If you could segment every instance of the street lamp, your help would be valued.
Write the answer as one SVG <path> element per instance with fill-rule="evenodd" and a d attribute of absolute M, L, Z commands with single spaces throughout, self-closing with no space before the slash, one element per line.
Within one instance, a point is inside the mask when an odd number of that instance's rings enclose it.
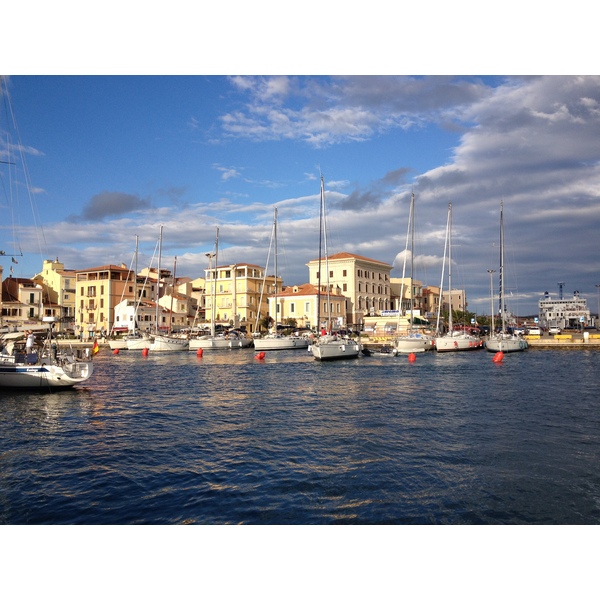
<path fill-rule="evenodd" d="M 494 333 L 495 328 L 494 327 L 494 310 L 493 287 L 493 274 L 497 271 L 490 269 L 487 270 L 490 276 L 490 289 L 491 311 L 491 327 L 490 336 Z"/>

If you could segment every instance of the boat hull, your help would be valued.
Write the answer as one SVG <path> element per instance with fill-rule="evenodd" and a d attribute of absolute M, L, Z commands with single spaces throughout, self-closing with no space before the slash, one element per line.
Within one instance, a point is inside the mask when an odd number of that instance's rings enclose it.
<path fill-rule="evenodd" d="M 109 340 L 109 346 L 111 350 L 120 349 L 127 349 L 127 340 L 125 339 L 118 339 L 114 340 Z"/>
<path fill-rule="evenodd" d="M 398 338 L 395 343 L 394 347 L 397 353 L 398 354 L 417 353 L 432 350 L 434 346 L 434 339 L 420 334 L 416 334 Z"/>
<path fill-rule="evenodd" d="M 126 343 L 128 350 L 138 350 L 149 349 L 151 345 L 152 341 L 149 337 L 137 337 L 135 338 L 127 339 Z"/>
<path fill-rule="evenodd" d="M 305 338 L 292 336 L 285 336 L 281 337 L 267 337 L 254 339 L 254 346 L 256 350 L 271 350 L 269 351 L 277 350 L 300 349 L 307 349 L 309 345 L 309 340 Z"/>
<path fill-rule="evenodd" d="M 75 362 L 69 365 L 62 366 L 53 364 L 43 364 L 29 365 L 4 362 L 0 362 L 0 387 L 27 389 L 38 389 L 67 388 L 86 381 L 93 374 L 93 362 Z"/>
<path fill-rule="evenodd" d="M 492 352 L 503 352 L 503 353 L 524 351 L 528 348 L 528 344 L 526 340 L 514 336 L 512 337 L 496 337 L 488 339 L 485 344 L 486 350 Z"/>
<path fill-rule="evenodd" d="M 158 352 L 187 351 L 189 347 L 189 340 L 184 338 L 180 338 L 160 335 L 156 335 L 150 346 L 150 352 Z"/>
<path fill-rule="evenodd" d="M 252 346 L 253 340 L 249 338 L 239 338 L 213 337 L 207 336 L 205 337 L 197 338 L 189 340 L 189 350 L 208 349 L 222 349 L 222 350 L 246 348 Z"/>
<path fill-rule="evenodd" d="M 325 361 L 341 360 L 357 358 L 360 351 L 360 347 L 358 343 L 353 340 L 326 340 L 322 339 L 317 341 L 310 346 L 313 356 L 316 360 Z"/>
<path fill-rule="evenodd" d="M 439 352 L 445 352 L 468 351 L 481 349 L 483 346 L 483 341 L 476 337 L 467 335 L 463 336 L 443 336 L 435 339 L 435 349 Z"/>

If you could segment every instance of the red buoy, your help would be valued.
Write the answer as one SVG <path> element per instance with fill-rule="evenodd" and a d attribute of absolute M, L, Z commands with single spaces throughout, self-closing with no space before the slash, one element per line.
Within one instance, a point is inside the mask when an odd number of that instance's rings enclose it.
<path fill-rule="evenodd" d="M 120 349 L 116 348 L 113 350 L 113 354 L 115 355 L 119 354 L 119 350 Z"/>
<path fill-rule="evenodd" d="M 196 354 L 198 358 L 201 358 L 203 355 L 203 350 L 204 349 L 200 348 L 197 350 L 197 354 Z"/>
<path fill-rule="evenodd" d="M 259 360 L 263 360 L 265 357 L 265 353 L 266 352 L 262 351 L 255 355 L 255 359 Z"/>
<path fill-rule="evenodd" d="M 413 363 L 416 361 L 416 357 L 415 353 L 409 353 L 408 358 L 408 362 Z"/>
<path fill-rule="evenodd" d="M 142 356 L 146 357 L 147 356 L 148 356 L 149 349 L 147 348 L 143 348 L 142 352 Z"/>
<path fill-rule="evenodd" d="M 502 362 L 504 355 L 502 351 L 499 351 L 494 355 L 493 360 L 494 363 L 498 363 Z"/>

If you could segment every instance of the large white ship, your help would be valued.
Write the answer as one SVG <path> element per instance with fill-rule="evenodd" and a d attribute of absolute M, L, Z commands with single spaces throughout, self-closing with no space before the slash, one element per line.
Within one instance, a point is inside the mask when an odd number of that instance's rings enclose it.
<path fill-rule="evenodd" d="M 539 322 L 542 327 L 558 327 L 562 329 L 569 328 L 586 327 L 592 325 L 591 315 L 587 305 L 587 300 L 581 297 L 579 291 L 574 291 L 572 298 L 563 298 L 562 288 L 558 298 L 553 297 L 547 291 L 539 301 Z"/>

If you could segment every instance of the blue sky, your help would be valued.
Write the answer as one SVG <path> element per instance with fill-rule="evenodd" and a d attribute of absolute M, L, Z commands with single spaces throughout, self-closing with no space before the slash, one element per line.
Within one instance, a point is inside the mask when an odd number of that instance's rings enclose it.
<path fill-rule="evenodd" d="M 416 196 L 415 276 L 426 284 L 440 285 L 448 202 L 453 203 L 453 284 L 466 290 L 470 309 L 482 314 L 490 311 L 490 269 L 498 269 L 499 207 L 504 200 L 506 231 L 506 280 L 509 308 L 520 314 L 534 314 L 543 291 L 558 292 L 558 282 L 565 282 L 565 294 L 580 290 L 596 311 L 600 212 L 600 77 L 505 75 L 490 68 L 491 76 L 456 76 L 444 66 L 445 74 L 393 75 L 381 70 L 382 75 L 354 75 L 351 69 L 330 70 L 343 75 L 252 75 L 246 63 L 236 75 L 229 63 L 196 75 L 118 75 L 119 56 L 99 69 L 96 64 L 37 67 L 37 58 L 16 67 L 7 81 L 33 187 L 33 199 L 44 234 L 32 225 L 32 208 L 21 202 L 15 239 L 5 216 L 0 223 L 3 250 L 12 251 L 16 240 L 25 254 L 13 268 L 17 276 L 29 277 L 40 271 L 43 258 L 58 258 L 74 270 L 109 263 L 131 263 L 136 234 L 140 236 L 140 264 L 151 261 L 161 223 L 164 227 L 163 265 L 178 257 L 178 275 L 203 276 L 218 225 L 220 229 L 220 263 L 266 263 L 274 204 L 279 214 L 279 273 L 288 285 L 308 281 L 307 262 L 318 255 L 318 200 L 320 171 L 326 183 L 330 253 L 348 251 L 393 264 L 392 276 L 401 277 L 410 193 Z M 278 71 L 259 62 L 256 73 Z M 143 73 L 164 70 L 146 67 L 127 71 Z"/>

